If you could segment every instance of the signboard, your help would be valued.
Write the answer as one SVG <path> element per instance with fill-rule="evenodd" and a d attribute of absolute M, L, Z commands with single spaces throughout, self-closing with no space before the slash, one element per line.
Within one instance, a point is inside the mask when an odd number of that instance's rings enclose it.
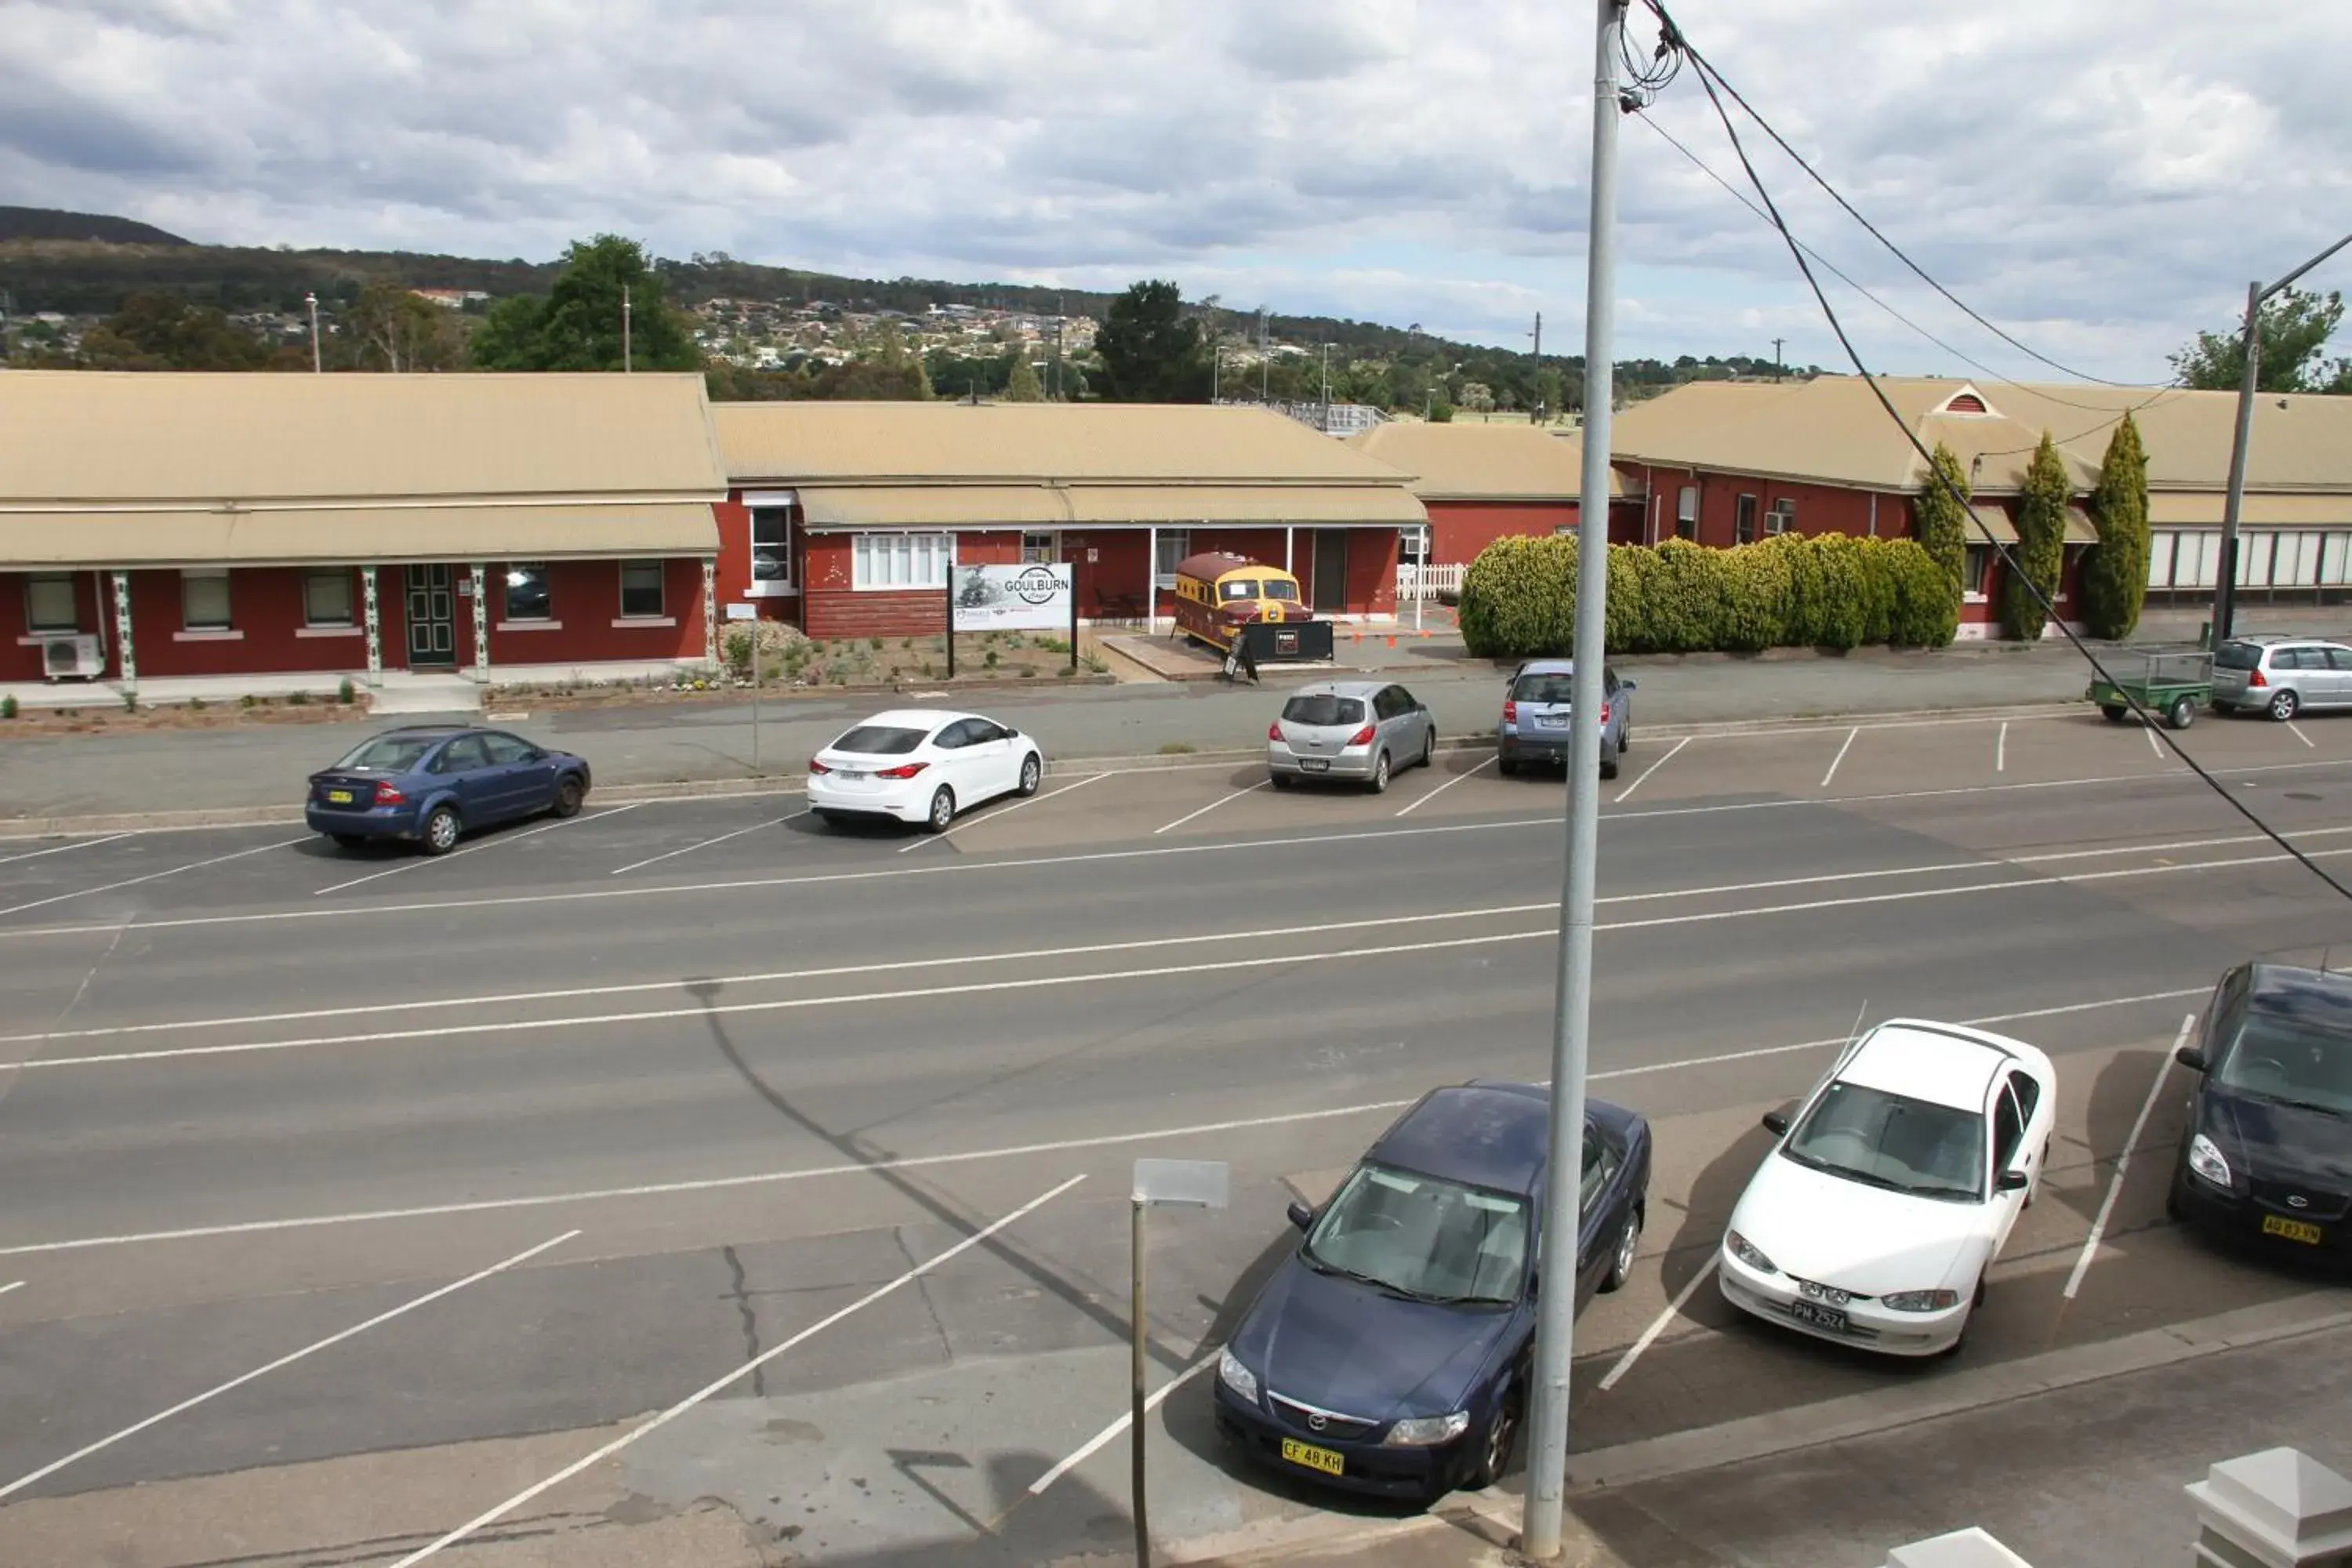
<path fill-rule="evenodd" d="M 759 612 L 758 606 L 752 604 L 730 602 L 724 606 L 724 618 L 730 622 L 757 620 Z"/>
<path fill-rule="evenodd" d="M 1071 625 L 1074 604 L 1074 573 L 1067 563 L 1013 565 L 958 565 L 952 569 L 951 597 L 955 633 L 1021 630 L 1064 630 Z"/>

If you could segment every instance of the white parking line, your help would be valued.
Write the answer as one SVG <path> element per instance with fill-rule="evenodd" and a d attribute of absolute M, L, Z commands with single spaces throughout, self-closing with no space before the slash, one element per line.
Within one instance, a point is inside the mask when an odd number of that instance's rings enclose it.
<path fill-rule="evenodd" d="M 2162 1059 L 2126 1140 L 2118 1155 L 2110 1184 L 2083 1247 L 2062 1291 L 2062 1299 L 2068 1300 L 2074 1299 L 2101 1244 L 2122 1188 L 2131 1157 L 2139 1142 L 2154 1107 L 2169 1077 L 2174 1057 L 2169 1050 Z M 2186 1041 L 2197 1020 L 2195 1013 L 2184 1017 L 2171 1050 L 2178 1051 Z"/>
<path fill-rule="evenodd" d="M 1224 795 L 1171 822 L 1153 830 L 1155 835 L 1163 834 L 1202 816 L 1222 805 L 1262 788 L 1268 787 L 1273 781 L 1269 778 Z"/>
<path fill-rule="evenodd" d="M 305 842 L 312 836 L 307 834 L 295 839 L 281 840 L 89 889 L 54 895 L 0 910 L 0 916 L 13 915 L 80 898 L 89 897 L 144 884 L 191 870 L 203 868 L 270 850 Z"/>
<path fill-rule="evenodd" d="M 1057 789 L 1017 800 L 1009 805 L 990 812 L 984 816 L 976 816 L 939 834 L 925 836 L 901 847 L 898 852 L 903 854 L 921 847 L 927 843 L 953 837 L 966 827 L 997 820 L 1018 810 L 1072 792 L 1113 775 L 1103 772 L 1082 778 Z"/>
<path fill-rule="evenodd" d="M 61 1458 L 0 1488 L 0 1499 L 6 1498 L 77 1462 L 236 1388 L 525 1262 L 582 1234 L 573 1229 L 460 1279 L 442 1287 L 217 1385 Z"/>
<path fill-rule="evenodd" d="M 625 1449 L 831 1327 L 927 1275 L 1074 1187 L 1086 1178 L 1080 1175 L 1072 1177 L 977 1232 L 903 1273 L 703 1386 L 698 1391 L 585 1456 L 520 1491 L 395 1563 L 392 1568 L 413 1568 L 574 1476 Z"/>
<path fill-rule="evenodd" d="M 21 1288 L 26 1282 L 23 1280 L 18 1280 L 4 1285 L 0 1285 L 0 1295 L 5 1295 Z"/>
<path fill-rule="evenodd" d="M 1615 796 L 1615 804 L 1621 804 L 1632 796 L 1637 789 L 1690 742 L 1692 737 L 1686 736 L 1681 738 Z"/>
<path fill-rule="evenodd" d="M 94 847 L 131 837 L 129 833 L 117 833 L 99 837 L 79 841 L 0 858 L 0 866 L 68 851 Z"/>
<path fill-rule="evenodd" d="M 1394 815 L 1399 817 L 1406 816 L 1443 793 L 1495 763 L 1498 757 L 1491 756 L 1481 761 L 1472 768 L 1445 780 L 1398 810 Z"/>
<path fill-rule="evenodd" d="M 572 825 L 604 819 L 638 808 L 644 802 L 630 803 L 547 823 L 516 832 L 478 841 L 473 845 L 441 857 L 415 856 L 392 867 L 317 889 L 313 896 L 322 896 L 440 862 L 452 861 L 474 854 L 512 844 L 524 838 Z"/>
<path fill-rule="evenodd" d="M 2294 721 L 2289 721 L 2286 725 L 2287 729 L 2308 748 L 2316 749 L 2315 745 Z"/>
<path fill-rule="evenodd" d="M 1654 1319 L 1597 1384 L 1598 1391 L 1606 1392 L 1614 1387 L 1673 1321 L 1680 1315 L 1701 1286 L 1714 1276 L 1719 1262 L 1719 1251 L 1711 1253 L 1706 1264 L 1675 1295 L 1663 1312 Z"/>
<path fill-rule="evenodd" d="M 1997 739 L 1996 754 L 1996 773 L 2005 773 L 2005 757 L 2006 741 L 2009 725 L 2005 720 L 2000 726 Z"/>
<path fill-rule="evenodd" d="M 1117 1419 L 1053 1467 L 1026 1489 L 1029 1497 L 1040 1496 L 1056 1481 L 1130 1427 L 1132 1411 L 1122 1413 Z M 1207 1347 L 1198 1358 L 1146 1397 L 1143 1408 L 1147 1415 L 1160 1405 L 1170 1395 L 1215 1363 L 1220 1347 Z"/>
<path fill-rule="evenodd" d="M 599 1202 L 677 1195 L 782 1184 L 810 1180 L 955 1165 L 1202 1137 L 1395 1111 L 1415 1102 L 1409 1098 L 1189 1125 L 1157 1128 L 989 1149 L 901 1156 L 882 1160 L 604 1188 L 486 1199 L 402 1208 L 257 1220 L 0 1247 L 0 1257 L 39 1255 L 158 1242 L 219 1238 L 388 1221 L 436 1218 Z M 1851 1036 L 1843 1036 L 1670 1061 L 1595 1070 L 1589 1078 L 1596 1082 L 1700 1068 L 1847 1045 Z M 1990 1026 L 2206 995 L 2211 987 L 2200 985 L 1958 1020 L 1970 1026 Z"/>
<path fill-rule="evenodd" d="M 1849 731 L 1836 755 L 1833 759 L 1819 787 L 1827 789 L 1847 753 L 1861 731 L 1861 727 L 1857 725 Z"/>
<path fill-rule="evenodd" d="M 2143 731 L 2151 750 L 2160 761 L 2165 760 L 2167 753 L 2157 734 L 2154 721 L 2142 725 Z"/>
<path fill-rule="evenodd" d="M 620 875 L 788 822 L 807 815 L 809 808 L 805 808 L 740 828 L 615 868 L 610 875 Z"/>

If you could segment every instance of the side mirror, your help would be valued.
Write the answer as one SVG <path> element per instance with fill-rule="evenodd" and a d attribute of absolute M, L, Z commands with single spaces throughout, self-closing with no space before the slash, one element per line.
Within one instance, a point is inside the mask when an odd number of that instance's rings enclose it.
<path fill-rule="evenodd" d="M 1777 1137 L 1785 1137 L 1790 1131 L 1790 1123 L 1789 1116 L 1780 1110 L 1765 1112 L 1761 1118 L 1761 1125 Z"/>
<path fill-rule="evenodd" d="M 2000 1173 L 1995 1184 L 1997 1191 L 2005 1193 L 2023 1190 L 2031 1184 L 2031 1177 L 2027 1172 L 2010 1168 Z"/>
<path fill-rule="evenodd" d="M 1286 1212 L 1290 1223 L 1302 1232 L 1308 1230 L 1314 1223 L 1315 1215 L 1313 1209 L 1303 1202 L 1294 1201 L 1288 1205 Z"/>
<path fill-rule="evenodd" d="M 1021 731 L 1016 728 L 1008 726 L 1003 729 L 1003 738 L 1008 739 L 1019 738 Z"/>
<path fill-rule="evenodd" d="M 2181 1066 L 2200 1074 L 2209 1072 L 2211 1063 L 2201 1048 L 2191 1047 L 2183 1047 L 2176 1051 L 2174 1059 Z"/>
<path fill-rule="evenodd" d="M 1631 691 L 1637 689 L 1637 682 L 1631 679 L 1621 680 L 1621 690 Z"/>

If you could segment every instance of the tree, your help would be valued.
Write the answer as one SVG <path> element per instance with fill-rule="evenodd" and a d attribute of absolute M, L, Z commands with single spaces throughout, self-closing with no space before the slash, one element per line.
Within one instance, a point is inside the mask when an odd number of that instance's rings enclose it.
<path fill-rule="evenodd" d="M 2008 637 L 2027 641 L 2039 640 L 2046 626 L 2045 603 L 2055 600 L 2063 575 L 2064 519 L 2072 492 L 2071 480 L 2050 432 L 2044 431 L 2022 486 L 2016 531 L 2020 539 L 2011 551 L 2019 571 L 2009 574 L 2004 584 L 2003 618 Z M 2029 582 L 2042 591 L 2039 599 L 2028 588 Z"/>
<path fill-rule="evenodd" d="M 1208 402 L 1213 370 L 1199 321 L 1183 316 L 1177 284 L 1156 279 L 1138 282 L 1109 305 L 1094 343 L 1103 363 L 1104 395 L 1112 401 L 1156 403 Z"/>
<path fill-rule="evenodd" d="M 626 364 L 645 371 L 702 369 L 703 358 L 684 319 L 666 303 L 663 283 L 638 243 L 609 233 L 568 247 L 560 273 L 547 296 L 516 295 L 499 300 L 488 313 L 470 347 L 473 364 L 485 370 L 617 371 L 624 369 L 623 306 L 625 292 L 629 307 L 630 343 Z"/>
<path fill-rule="evenodd" d="M 2316 294 L 2289 288 L 2263 303 L 2260 314 L 2262 343 L 2257 375 L 2258 390 L 2273 393 L 2313 392 L 2352 393 L 2352 361 L 2339 359 L 2329 366 L 2319 357 L 2345 313 L 2340 293 Z M 2179 384 L 2195 389 L 2236 391 L 2244 371 L 2242 323 L 2223 333 L 2200 331 L 2195 341 L 2169 357 Z"/>
<path fill-rule="evenodd" d="M 2093 635 L 2116 640 L 2128 636 L 2137 625 L 2145 597 L 2151 544 L 2148 515 L 2147 458 L 2135 421 L 2127 411 L 2109 441 L 2089 505 L 2099 537 L 2098 542 L 2088 551 L 2082 575 L 2086 621 Z"/>
<path fill-rule="evenodd" d="M 1035 369 L 1029 360 L 1024 346 L 1015 343 L 1004 394 L 1006 401 L 1031 403 L 1043 401 L 1044 395 L 1042 384 Z"/>
<path fill-rule="evenodd" d="M 193 306 L 177 294 L 144 292 L 131 294 L 120 309 L 82 338 L 79 363 L 93 369 L 193 371 L 249 371 L 262 368 L 272 357 L 268 347 L 233 323 L 220 309 Z"/>
<path fill-rule="evenodd" d="M 1957 601 L 1965 589 L 1966 553 L 1970 536 L 1969 516 L 1961 500 L 1969 494 L 1969 480 L 1956 455 L 1940 440 L 1933 452 L 1933 473 L 1915 505 L 1916 539 L 1948 578 Z"/>
<path fill-rule="evenodd" d="M 426 300 L 398 283 L 377 279 L 367 284 L 352 305 L 338 313 L 338 355 L 357 369 L 396 373 L 453 371 L 464 362 L 465 344 L 452 311 Z"/>

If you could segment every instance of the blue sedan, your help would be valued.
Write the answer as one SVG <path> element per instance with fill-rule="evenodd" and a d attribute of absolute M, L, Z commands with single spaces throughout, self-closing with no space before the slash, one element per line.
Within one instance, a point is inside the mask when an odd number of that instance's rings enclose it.
<path fill-rule="evenodd" d="M 1547 1091 L 1528 1084 L 1475 1082 L 1430 1092 L 1381 1136 L 1320 1213 L 1293 1204 L 1290 1217 L 1307 1234 L 1248 1309 L 1221 1355 L 1213 1402 L 1220 1433 L 1250 1455 L 1296 1475 L 1365 1493 L 1426 1500 L 1496 1481 L 1508 1466 L 1526 1406 L 1531 1371 L 1541 1203 L 1549 1117 Z M 1638 1247 L 1651 1166 L 1650 1127 L 1640 1114 L 1598 1101 L 1588 1102 L 1575 1305 L 1624 1284 Z"/>
<path fill-rule="evenodd" d="M 372 738 L 328 769 L 310 776 L 305 811 L 306 824 L 347 848 L 375 838 L 415 840 L 429 855 L 447 854 L 464 832 L 543 812 L 565 818 L 578 813 L 591 785 L 590 765 L 580 755 L 541 748 L 506 732 L 475 728 L 436 726 L 397 729 Z"/>

